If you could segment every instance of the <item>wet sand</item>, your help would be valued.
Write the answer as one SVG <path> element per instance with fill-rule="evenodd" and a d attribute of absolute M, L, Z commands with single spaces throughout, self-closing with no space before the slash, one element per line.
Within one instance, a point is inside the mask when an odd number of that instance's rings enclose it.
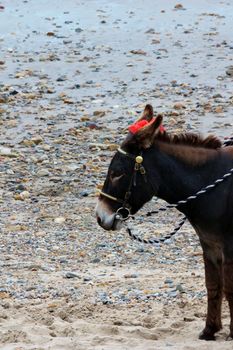
<path fill-rule="evenodd" d="M 233 45 L 232 34 L 233 4 L 229 1 L 182 1 L 181 6 L 175 1 L 70 1 L 13 1 L 0 2 L 0 185 L 1 216 L 0 221 L 1 276 L 0 291 L 0 348 L 4 350 L 70 350 L 113 350 L 122 349 L 153 350 L 232 349 L 232 342 L 226 342 L 229 323 L 229 311 L 225 302 L 223 309 L 223 329 L 217 336 L 216 342 L 198 341 L 198 334 L 204 327 L 206 308 L 206 296 L 202 255 L 198 240 L 188 223 L 174 239 L 159 247 L 148 247 L 131 241 L 123 230 L 118 233 L 106 232 L 97 226 L 94 214 L 97 190 L 101 185 L 114 150 L 124 137 L 124 129 L 138 117 L 146 103 L 151 103 L 156 111 L 164 114 L 164 125 L 173 132 L 190 131 L 204 133 L 213 133 L 221 138 L 232 136 L 233 124 L 233 74 L 229 68 L 233 63 Z M 173 228 L 178 219 L 178 213 L 172 211 L 157 218 L 149 226 L 153 234 L 163 235 Z M 156 199 L 148 207 L 161 205 Z"/>

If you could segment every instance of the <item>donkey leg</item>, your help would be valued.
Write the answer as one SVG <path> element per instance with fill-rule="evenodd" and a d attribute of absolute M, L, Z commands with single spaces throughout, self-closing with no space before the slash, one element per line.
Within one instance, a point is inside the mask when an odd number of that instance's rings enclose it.
<path fill-rule="evenodd" d="M 203 250 L 203 254 L 205 267 L 205 277 L 207 292 L 208 302 L 206 323 L 205 327 L 199 336 L 199 339 L 206 340 L 215 340 L 214 334 L 222 328 L 221 319 L 221 310 L 223 282 L 222 265 L 222 253 L 220 249 L 215 247 L 210 247 L 205 242 L 201 242 Z"/>
<path fill-rule="evenodd" d="M 230 326 L 230 333 L 227 339 L 229 340 L 233 340 L 233 251 L 231 257 L 231 258 L 224 256 L 224 262 L 223 266 L 224 276 L 224 292 L 229 305 L 230 311 L 230 319 L 231 317 Z"/>

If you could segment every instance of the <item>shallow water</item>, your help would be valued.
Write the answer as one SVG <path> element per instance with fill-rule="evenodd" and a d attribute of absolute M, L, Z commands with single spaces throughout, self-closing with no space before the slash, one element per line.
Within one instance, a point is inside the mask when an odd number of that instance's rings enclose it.
<path fill-rule="evenodd" d="M 69 106 L 74 113 L 83 108 L 91 112 L 97 107 L 103 107 L 111 110 L 107 118 L 103 119 L 106 123 L 110 120 L 117 128 L 119 116 L 125 117 L 125 109 L 134 110 L 139 103 L 151 102 L 159 112 L 170 110 L 174 101 L 184 100 L 183 93 L 171 87 L 171 81 L 177 81 L 177 85 L 184 83 L 195 90 L 190 98 L 195 109 L 196 104 L 202 102 L 219 93 L 223 96 L 223 104 L 232 95 L 233 79 L 225 76 L 226 67 L 232 64 L 233 56 L 232 26 L 233 14 L 233 3 L 226 1 L 182 1 L 183 9 L 179 10 L 174 8 L 176 1 L 157 2 L 151 1 L 91 1 L 39 1 L 13 1 L 4 3 L 5 9 L 0 12 L 1 57 L 6 63 L 0 74 L 0 84 L 8 84 L 16 89 L 38 91 L 38 84 L 47 84 L 55 91 L 50 95 L 43 94 L 39 104 L 49 105 L 63 91 L 75 100 L 75 106 Z M 202 132 L 216 131 L 220 135 L 229 135 L 232 124 L 232 103 L 222 115 L 209 114 L 204 117 L 194 110 L 184 116 L 185 122 L 193 128 Z M 22 133 L 22 126 L 30 120 L 32 124 L 36 123 L 32 109 L 31 117 L 21 118 L 21 122 L 16 129 Z M 26 69 L 33 71 L 33 75 L 16 79 L 15 74 Z M 143 50 L 145 54 L 131 54 L 130 50 Z M 66 80 L 62 82 L 55 81 L 59 76 L 66 76 Z M 18 105 L 16 111 L 22 113 L 24 106 Z M 54 61 L 47 59 L 49 55 L 55 55 Z M 192 123 L 192 116 L 198 119 Z M 46 36 L 49 31 L 54 36 Z M 62 109 L 61 113 L 66 113 L 66 108 Z M 76 85 L 82 88 L 72 88 Z"/>

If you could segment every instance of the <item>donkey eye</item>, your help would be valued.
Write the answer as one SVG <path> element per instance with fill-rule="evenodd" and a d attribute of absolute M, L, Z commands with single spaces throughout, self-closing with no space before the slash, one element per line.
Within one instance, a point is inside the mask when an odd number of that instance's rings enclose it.
<path fill-rule="evenodd" d="M 117 182 L 119 180 L 125 175 L 124 173 L 122 174 L 123 173 L 120 174 L 116 172 L 113 172 L 113 170 L 110 174 L 110 178 L 113 183 Z"/>
<path fill-rule="evenodd" d="M 124 174 L 123 172 L 115 171 L 112 170 L 110 173 L 110 177 L 111 177 L 113 178 L 118 177 Z"/>

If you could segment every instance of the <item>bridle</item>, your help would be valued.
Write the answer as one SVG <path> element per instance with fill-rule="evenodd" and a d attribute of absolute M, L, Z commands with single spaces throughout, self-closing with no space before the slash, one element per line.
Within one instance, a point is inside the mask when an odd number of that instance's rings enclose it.
<path fill-rule="evenodd" d="M 145 182 L 147 182 L 146 172 L 145 168 L 142 164 L 144 159 L 143 160 L 142 151 L 141 154 L 136 156 L 127 152 L 120 148 L 118 148 L 118 152 L 127 157 L 135 161 L 133 172 L 131 176 L 128 188 L 125 194 L 124 199 L 121 199 L 108 194 L 102 191 L 99 191 L 100 195 L 101 195 L 113 201 L 115 201 L 123 205 L 117 210 L 115 214 L 115 218 L 118 220 L 124 221 L 128 219 L 131 215 L 130 214 L 130 208 L 129 202 L 128 202 L 132 192 L 132 187 L 137 185 L 136 184 L 136 176 L 138 172 L 143 176 Z"/>

